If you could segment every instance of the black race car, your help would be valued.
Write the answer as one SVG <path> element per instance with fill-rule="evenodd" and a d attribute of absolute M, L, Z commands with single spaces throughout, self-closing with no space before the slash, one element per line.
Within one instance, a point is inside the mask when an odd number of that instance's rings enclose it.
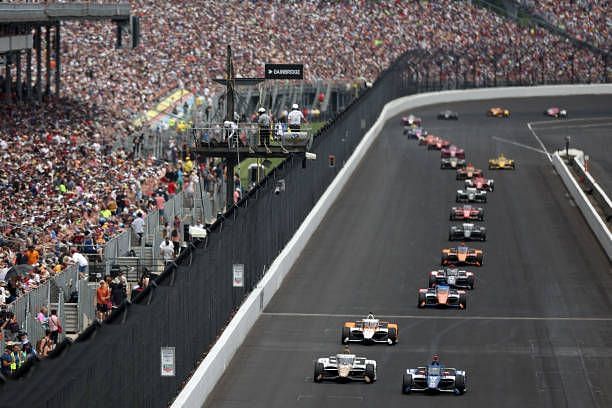
<path fill-rule="evenodd" d="M 445 110 L 440 112 L 439 112 L 437 116 L 437 119 L 442 120 L 458 120 L 458 113 L 454 111 L 449 110 Z"/>

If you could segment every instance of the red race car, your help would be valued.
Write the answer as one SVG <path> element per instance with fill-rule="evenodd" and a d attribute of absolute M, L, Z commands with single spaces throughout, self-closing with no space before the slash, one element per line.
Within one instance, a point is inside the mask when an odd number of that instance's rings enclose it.
<path fill-rule="evenodd" d="M 429 144 L 428 147 L 429 150 L 435 149 L 436 150 L 440 150 L 444 148 L 449 147 L 450 143 L 450 141 L 445 140 L 441 138 L 438 138 L 435 143 L 436 144 Z"/>
<path fill-rule="evenodd" d="M 438 138 L 439 137 L 432 134 L 429 134 L 419 139 L 419 145 L 425 145 L 429 146 L 429 144 L 435 144 Z"/>
<path fill-rule="evenodd" d="M 457 169 L 457 173 L 456 178 L 458 180 L 463 180 L 475 177 L 482 177 L 483 174 L 481 169 L 479 169 L 475 168 L 470 162 L 465 168 L 461 168 Z"/>
<path fill-rule="evenodd" d="M 441 158 L 455 158 L 463 159 L 465 158 L 465 154 L 464 149 L 459 148 L 455 145 L 451 145 L 449 146 L 441 149 Z"/>
<path fill-rule="evenodd" d="M 481 176 L 477 176 L 470 179 L 465 179 L 465 187 L 474 187 L 479 190 L 483 190 L 492 191 L 494 190 L 494 179 L 486 179 Z"/>
<path fill-rule="evenodd" d="M 449 219 L 454 221 L 455 220 L 474 220 L 483 221 L 484 217 L 484 209 L 481 207 L 474 207 L 470 205 L 466 205 L 459 207 L 451 207 Z"/>

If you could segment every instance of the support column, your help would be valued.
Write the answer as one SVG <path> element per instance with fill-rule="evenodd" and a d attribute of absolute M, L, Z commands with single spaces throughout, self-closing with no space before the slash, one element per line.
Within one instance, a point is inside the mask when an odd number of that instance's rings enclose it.
<path fill-rule="evenodd" d="M 36 57 L 36 97 L 39 102 L 42 100 L 42 30 L 40 25 L 36 29 L 35 39 Z"/>
<path fill-rule="evenodd" d="M 234 169 L 237 164 L 236 160 L 227 157 L 226 164 L 227 168 L 226 169 L 227 178 L 226 183 L 226 210 L 233 206 L 233 194 L 235 189 L 234 180 Z"/>
<path fill-rule="evenodd" d="M 116 49 L 118 49 L 122 48 L 122 28 L 120 23 L 118 21 L 117 26 L 117 32 L 116 45 Z"/>
<path fill-rule="evenodd" d="M 5 56 L 5 98 L 8 103 L 12 102 L 11 101 L 11 79 L 12 81 L 11 74 L 11 53 L 6 53 Z"/>
<path fill-rule="evenodd" d="M 55 93 L 58 98 L 60 96 L 61 74 L 61 44 L 60 33 L 61 25 L 58 21 L 55 26 L 55 60 L 56 64 L 55 69 Z"/>
<path fill-rule="evenodd" d="M 15 52 L 15 58 L 16 64 L 15 62 L 16 70 L 16 95 L 17 101 L 21 102 L 23 98 L 22 85 L 22 72 L 21 59 L 22 55 L 21 50 Z"/>
<path fill-rule="evenodd" d="M 49 96 L 51 92 L 51 67 L 50 69 L 51 61 L 51 28 L 48 24 L 45 28 L 45 39 L 46 45 L 45 43 L 46 52 L 45 61 L 46 71 L 45 94 L 47 96 Z"/>
<path fill-rule="evenodd" d="M 32 83 L 31 85 L 32 79 L 32 50 L 27 48 L 26 53 L 26 96 L 28 100 L 31 99 L 32 95 Z"/>

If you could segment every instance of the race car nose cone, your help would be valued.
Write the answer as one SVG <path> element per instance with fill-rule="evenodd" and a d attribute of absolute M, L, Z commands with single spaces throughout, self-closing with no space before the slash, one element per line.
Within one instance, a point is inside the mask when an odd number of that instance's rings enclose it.
<path fill-rule="evenodd" d="M 350 372 L 350 367 L 345 365 L 341 365 L 340 367 L 339 365 L 338 372 L 340 377 L 348 377 L 348 376 Z"/>

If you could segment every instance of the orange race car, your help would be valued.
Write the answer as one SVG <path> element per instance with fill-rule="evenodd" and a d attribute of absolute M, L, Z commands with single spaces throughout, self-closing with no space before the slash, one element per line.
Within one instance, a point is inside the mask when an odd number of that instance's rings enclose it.
<path fill-rule="evenodd" d="M 469 265 L 482 266 L 483 262 L 484 254 L 482 250 L 468 247 L 463 243 L 457 247 L 442 249 L 441 264 L 442 266 L 451 265 Z"/>
<path fill-rule="evenodd" d="M 481 169 L 478 169 L 474 167 L 470 162 L 466 167 L 457 169 L 456 179 L 458 180 L 462 180 L 469 179 L 475 177 L 483 177 L 483 173 Z"/>
<path fill-rule="evenodd" d="M 487 112 L 487 116 L 494 117 L 502 118 L 506 118 L 510 116 L 510 111 L 507 109 L 499 107 L 491 107 Z"/>

